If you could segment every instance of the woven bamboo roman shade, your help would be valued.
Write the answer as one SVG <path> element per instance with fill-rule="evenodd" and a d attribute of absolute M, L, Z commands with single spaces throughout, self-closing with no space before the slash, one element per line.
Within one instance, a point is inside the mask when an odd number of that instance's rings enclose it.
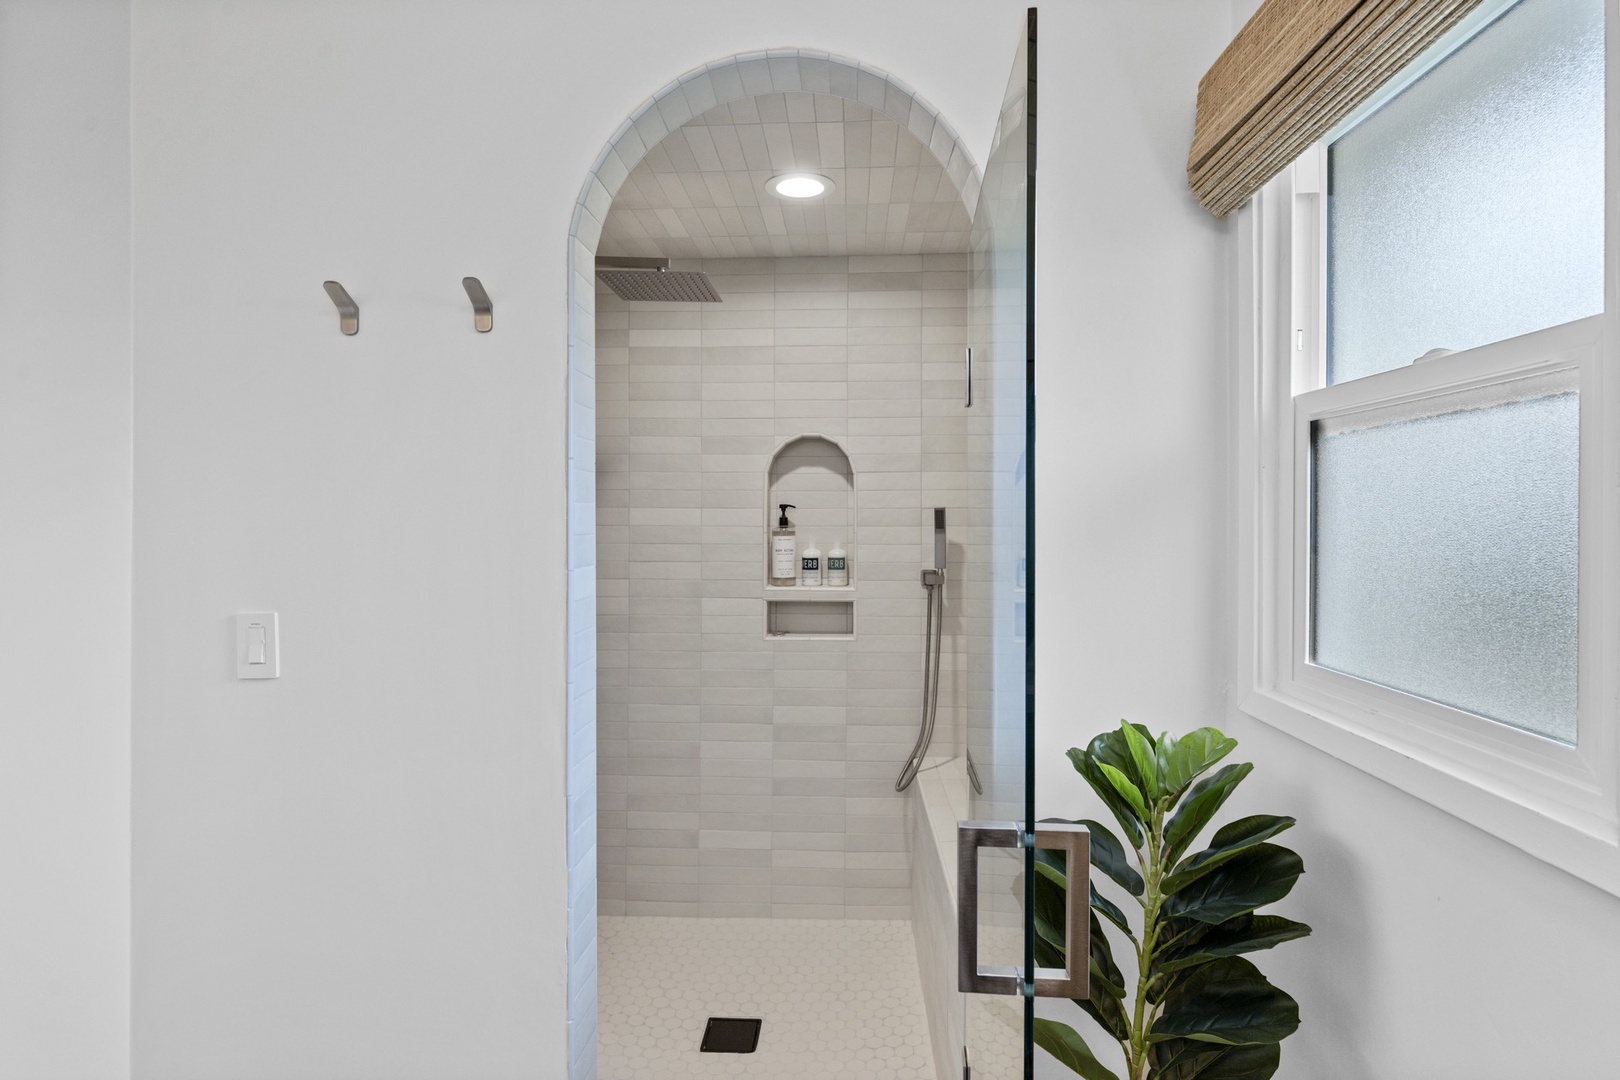
<path fill-rule="evenodd" d="M 1199 82 L 1195 134 L 1188 162 L 1189 184 L 1202 205 L 1219 218 L 1230 213 L 1479 4 L 1482 0 L 1266 0 Z"/>

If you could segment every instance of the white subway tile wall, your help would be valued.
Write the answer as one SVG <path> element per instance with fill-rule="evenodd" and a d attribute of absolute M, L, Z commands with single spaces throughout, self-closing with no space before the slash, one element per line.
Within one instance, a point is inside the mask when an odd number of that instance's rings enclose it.
<path fill-rule="evenodd" d="M 849 58 L 813 50 L 779 49 L 727 57 L 686 73 L 637 106 L 612 134 L 582 187 L 574 211 L 569 252 L 569 461 L 568 556 L 570 568 L 568 710 L 570 768 L 567 781 L 570 920 L 568 932 L 570 1076 L 579 1080 L 596 1075 L 597 964 L 596 789 L 596 620 L 596 504 L 594 487 L 596 363 L 593 259 L 599 249 L 606 207 L 660 136 L 689 117 L 752 95 L 806 91 L 858 101 L 896 121 L 925 142 L 960 191 L 964 207 L 978 206 L 981 171 L 947 120 L 900 80 Z M 627 580 L 615 595 L 627 606 Z M 728 407 L 715 402 L 713 415 L 725 415 Z M 880 403 L 872 411 L 850 415 L 882 416 Z"/>
<path fill-rule="evenodd" d="M 932 506 L 948 507 L 953 578 L 935 755 L 958 753 L 974 584 L 971 568 L 988 534 L 984 484 L 969 474 L 973 411 L 962 407 L 968 271 L 966 254 L 676 261 L 675 268 L 705 270 L 725 301 L 708 305 L 625 302 L 602 286 L 596 293 L 598 700 L 598 896 L 603 915 L 847 918 L 909 918 L 911 905 L 907 799 L 892 788 L 919 724 L 925 603 L 918 572 L 932 563 Z M 821 519 L 810 506 L 798 532 L 801 549 L 813 539 L 824 552 L 841 539 L 849 553 L 858 636 L 844 640 L 767 639 L 764 624 L 770 464 L 777 448 L 806 432 L 825 436 L 846 450 L 853 477 L 825 464 L 814 478 L 795 472 L 796 491 L 828 485 Z M 857 493 L 854 528 L 847 527 L 850 483 Z M 818 461 L 823 445 L 803 453 L 801 465 Z"/>

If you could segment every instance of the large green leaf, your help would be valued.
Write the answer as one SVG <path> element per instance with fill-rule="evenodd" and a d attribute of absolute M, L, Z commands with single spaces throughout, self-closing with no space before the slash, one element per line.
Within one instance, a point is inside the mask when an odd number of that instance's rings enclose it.
<path fill-rule="evenodd" d="M 1113 952 L 1097 921 L 1097 916 L 1092 915 L 1092 932 L 1089 940 L 1090 954 L 1087 958 L 1092 993 L 1088 999 L 1075 998 L 1074 1002 L 1116 1040 L 1130 1040 L 1131 1024 L 1124 1013 L 1124 975 L 1113 957 Z M 1040 967 L 1063 967 L 1064 953 L 1038 934 L 1035 938 L 1035 963 Z"/>
<path fill-rule="evenodd" d="M 1067 880 L 1066 869 L 1063 865 L 1062 853 L 1048 851 L 1037 849 L 1035 863 L 1037 874 L 1063 889 L 1067 889 Z"/>
<path fill-rule="evenodd" d="M 1166 864 L 1173 866 L 1196 837 L 1210 821 L 1236 787 L 1253 769 L 1252 763 L 1239 763 L 1226 766 L 1210 776 L 1194 784 L 1164 830 L 1165 847 L 1163 857 Z"/>
<path fill-rule="evenodd" d="M 1142 877 L 1129 861 L 1124 848 L 1119 839 L 1101 823 L 1090 819 L 1081 819 L 1077 823 L 1086 826 L 1090 833 L 1090 863 L 1133 896 L 1142 896 L 1145 886 Z"/>
<path fill-rule="evenodd" d="M 1075 1004 L 1090 1016 L 1117 1041 L 1124 1043 L 1129 1041 L 1130 1033 L 1129 1021 L 1122 1001 L 1107 995 L 1094 995 L 1088 999 L 1073 999 Z"/>
<path fill-rule="evenodd" d="M 1150 819 L 1143 793 L 1123 771 L 1108 763 L 1099 763 L 1098 767 L 1104 776 L 1129 807 L 1135 812 L 1139 820 L 1146 822 Z"/>
<path fill-rule="evenodd" d="M 1216 832 L 1209 847 L 1183 860 L 1162 883 L 1164 893 L 1174 893 L 1240 853 L 1259 844 L 1289 828 L 1295 823 L 1295 818 L 1270 815 L 1254 815 L 1228 824 Z"/>
<path fill-rule="evenodd" d="M 1147 728 L 1138 724 L 1128 724 L 1123 722 L 1119 728 L 1104 732 L 1093 739 L 1084 752 L 1086 757 L 1097 766 L 1107 764 L 1118 769 L 1127 776 L 1139 791 L 1147 790 L 1146 779 L 1139 771 L 1125 731 L 1129 729 L 1152 745 L 1153 739 Z"/>
<path fill-rule="evenodd" d="M 1090 755 L 1104 737 L 1100 736 L 1086 749 L 1072 748 L 1066 753 L 1077 771 L 1109 809 L 1132 846 L 1139 850 L 1143 847 L 1144 837 L 1141 823 L 1124 799 L 1117 793 L 1098 767 L 1098 762 Z"/>
<path fill-rule="evenodd" d="M 1032 923 L 1036 934 L 1033 944 L 1037 966 L 1064 967 L 1068 944 L 1066 939 L 1067 893 L 1056 870 L 1038 862 Z M 1122 999 L 1126 993 L 1123 975 L 1112 957 L 1111 949 L 1095 913 L 1088 912 L 1090 931 L 1088 937 L 1089 954 L 1088 961 L 1092 988 Z"/>
<path fill-rule="evenodd" d="M 1162 795 L 1154 740 L 1141 728 L 1122 721 L 1120 731 L 1124 738 L 1134 766 L 1137 785 L 1148 802 L 1156 801 Z"/>
<path fill-rule="evenodd" d="M 1267 1080 L 1274 1075 L 1280 1063 L 1280 1045 L 1274 1044 L 1228 1046 L 1186 1039 L 1171 1039 L 1152 1044 L 1150 1054 L 1152 1080 Z"/>
<path fill-rule="evenodd" d="M 1237 742 L 1211 727 L 1203 727 L 1175 739 L 1160 738 L 1156 748 L 1161 781 L 1165 793 L 1173 798 L 1178 797 L 1190 783 L 1236 747 Z"/>
<path fill-rule="evenodd" d="M 1125 772 L 1138 787 L 1142 787 L 1143 776 L 1136 771 L 1136 766 L 1124 730 L 1129 727 L 1150 743 L 1154 740 L 1146 726 L 1122 722 L 1120 728 L 1105 732 L 1094 738 L 1087 748 L 1088 757 L 1099 763 L 1108 763 Z"/>
<path fill-rule="evenodd" d="M 1169 974 L 1221 957 L 1268 949 L 1284 942 L 1308 936 L 1312 931 L 1308 925 L 1274 915 L 1243 914 L 1213 926 L 1193 942 L 1162 952 L 1155 970 Z"/>
<path fill-rule="evenodd" d="M 1208 874 L 1167 898 L 1161 910 L 1169 917 L 1184 917 L 1207 923 L 1220 923 L 1280 899 L 1290 891 L 1298 877 L 1304 872 L 1302 859 L 1292 850 L 1274 844 L 1261 844 L 1241 852 Z"/>
<path fill-rule="evenodd" d="M 1033 921 L 1036 934 L 1047 941 L 1059 951 L 1065 949 L 1066 888 L 1046 875 L 1045 869 L 1037 863 L 1037 875 L 1035 879 Z"/>
<path fill-rule="evenodd" d="M 1062 949 L 1037 929 L 1037 934 L 1032 942 L 1035 964 L 1040 967 L 1064 967 L 1064 953 Z"/>
<path fill-rule="evenodd" d="M 1097 891 L 1094 882 L 1090 887 L 1090 907 L 1124 933 L 1134 942 L 1136 937 L 1124 913 L 1120 908 Z"/>
<path fill-rule="evenodd" d="M 1152 1024 L 1148 1038 L 1153 1041 L 1179 1037 L 1199 1041 L 1231 1045 L 1277 1043 L 1299 1028 L 1298 1005 L 1291 997 L 1268 982 L 1253 964 L 1237 955 L 1218 959 L 1192 971 L 1164 997 L 1164 1012 Z"/>
<path fill-rule="evenodd" d="M 1151 1066 L 1150 1076 L 1155 1080 L 1195 1080 L 1207 1066 L 1212 1065 L 1230 1048 L 1216 1044 L 1185 1039 L 1168 1039 L 1150 1045 L 1149 1055 Z"/>
<path fill-rule="evenodd" d="M 1126 989 L 1123 984 L 1110 981 L 1105 971 L 1100 968 L 1094 957 L 1088 957 L 1088 988 L 1091 999 L 1097 999 L 1100 992 L 1117 1001 L 1123 1003 L 1126 995 Z M 1052 965 L 1057 967 L 1062 965 Z"/>
<path fill-rule="evenodd" d="M 1036 1043 L 1067 1067 L 1087 1080 L 1119 1080 L 1118 1076 L 1099 1062 L 1079 1034 L 1072 1028 L 1058 1021 L 1036 1017 L 1034 1021 L 1033 1037 Z"/>
<path fill-rule="evenodd" d="M 1104 934 L 1095 912 L 1089 912 L 1089 934 L 1088 939 L 1090 967 L 1094 980 L 1100 978 L 1106 983 L 1106 989 L 1117 998 L 1123 998 L 1125 994 L 1125 977 L 1113 958 L 1110 943 Z"/>
<path fill-rule="evenodd" d="M 1123 849 L 1116 837 L 1100 823 L 1089 820 L 1073 821 L 1057 818 L 1044 818 L 1039 824 L 1061 823 L 1086 825 L 1091 835 L 1091 864 L 1105 871 L 1115 881 L 1129 890 L 1134 883 L 1136 896 L 1145 888 L 1141 879 L 1125 860 Z M 1066 856 L 1062 851 L 1040 848 L 1034 853 L 1037 873 L 1065 890 L 1067 886 Z M 1135 936 L 1123 911 L 1111 901 L 1100 895 L 1093 882 L 1089 888 L 1090 906 L 1135 941 Z"/>

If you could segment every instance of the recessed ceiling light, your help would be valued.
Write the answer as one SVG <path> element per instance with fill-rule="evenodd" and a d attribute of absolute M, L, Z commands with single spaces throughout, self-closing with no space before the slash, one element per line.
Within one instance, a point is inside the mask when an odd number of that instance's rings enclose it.
<path fill-rule="evenodd" d="M 791 200 L 802 200 L 816 198 L 833 192 L 835 186 L 832 180 L 819 174 L 803 173 L 789 173 L 773 177 L 766 184 L 767 190 L 778 197 Z"/>

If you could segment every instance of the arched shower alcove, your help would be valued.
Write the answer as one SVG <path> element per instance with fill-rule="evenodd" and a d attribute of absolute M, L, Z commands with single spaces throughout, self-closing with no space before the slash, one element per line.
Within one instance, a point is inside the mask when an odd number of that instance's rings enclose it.
<path fill-rule="evenodd" d="M 982 176 L 956 130 L 904 82 L 880 70 L 848 58 L 810 50 L 780 49 L 731 56 L 689 71 L 640 104 L 614 132 L 585 179 L 573 215 L 568 249 L 569 291 L 568 534 L 569 538 L 567 758 L 569 928 L 568 932 L 570 1077 L 595 1076 L 597 987 L 596 760 L 597 661 L 595 327 L 597 311 L 593 268 L 611 203 L 638 164 L 671 132 L 716 106 L 764 94 L 806 92 L 858 102 L 910 132 L 944 169 L 971 219 L 979 197 Z"/>

